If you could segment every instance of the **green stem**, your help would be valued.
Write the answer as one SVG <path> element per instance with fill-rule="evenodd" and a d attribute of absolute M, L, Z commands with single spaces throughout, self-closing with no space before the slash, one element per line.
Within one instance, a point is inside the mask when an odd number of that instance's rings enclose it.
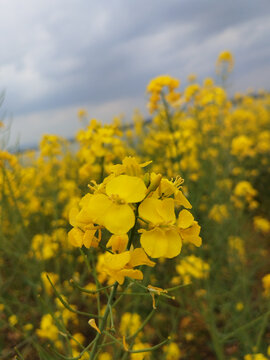
<path fill-rule="evenodd" d="M 171 134 L 174 146 L 175 147 L 176 157 L 172 156 L 172 161 L 173 163 L 177 163 L 178 167 L 178 171 L 180 171 L 179 165 L 180 155 L 178 151 L 178 143 L 175 137 L 175 132 L 173 127 L 172 118 L 170 113 L 168 104 L 165 98 L 164 93 L 161 94 L 162 99 L 163 107 L 164 105 L 165 114 L 167 121 L 169 130 Z"/>
<path fill-rule="evenodd" d="M 136 353 L 151 352 L 158 349 L 170 341 L 170 339 L 165 339 L 165 340 L 158 344 L 153 346 L 154 347 L 147 348 L 136 350 L 129 350 L 129 353 Z"/>
<path fill-rule="evenodd" d="M 253 320 L 249 322 L 248 323 L 241 326 L 235 330 L 228 334 L 223 336 L 222 337 L 223 342 L 224 342 L 229 339 L 235 336 L 235 335 L 243 330 L 253 326 L 254 325 L 259 321 L 265 317 L 269 316 L 270 315 L 270 311 L 267 311 L 267 312 Z"/>
<path fill-rule="evenodd" d="M 103 332 L 106 325 L 108 316 L 110 312 L 110 307 L 114 299 L 114 297 L 116 293 L 118 285 L 118 282 L 115 282 L 110 294 L 106 308 L 104 315 L 101 321 L 100 328 L 100 333 L 97 333 L 96 338 L 95 336 L 94 342 L 90 355 L 90 360 L 94 360 L 96 356 L 95 357 L 98 344 L 98 342 Z"/>
<path fill-rule="evenodd" d="M 261 343 L 262 339 L 265 332 L 266 328 L 268 325 L 268 319 L 270 314 L 269 312 L 264 315 L 262 323 L 261 328 L 258 335 L 256 345 L 255 345 L 257 350 L 258 348 L 259 350 Z"/>
<path fill-rule="evenodd" d="M 97 353 L 98 343 L 102 334 L 104 331 L 111 308 L 112 310 L 114 300 L 117 290 L 118 284 L 119 286 L 118 282 L 115 282 L 111 291 L 107 304 L 104 315 L 101 321 L 99 329 L 100 329 L 100 333 L 97 333 L 96 337 L 95 337 L 92 349 L 90 355 L 90 360 L 95 360 Z M 138 204 L 136 204 L 135 217 L 135 223 L 133 227 L 130 232 L 128 244 L 127 246 L 127 250 L 129 250 L 132 244 L 133 239 L 135 234 L 138 215 Z"/>
<path fill-rule="evenodd" d="M 131 339 L 132 340 L 130 344 L 130 348 L 132 348 L 135 342 L 136 338 L 140 331 L 142 331 L 145 326 L 149 321 L 155 312 L 156 309 L 153 309 L 148 315 L 144 321 L 141 325 L 136 331 L 133 335 L 127 337 L 127 340 Z M 128 356 L 128 352 L 125 352 L 122 358 L 121 358 L 122 360 L 126 360 Z"/>
<path fill-rule="evenodd" d="M 104 290 L 112 287 L 114 285 L 110 285 L 103 287 L 97 289 L 99 290 L 89 290 L 82 287 L 75 281 L 73 280 L 75 279 L 71 279 L 69 282 L 71 285 L 77 288 L 82 292 L 90 294 L 94 294 L 93 295 L 98 293 Z"/>
<path fill-rule="evenodd" d="M 164 289 L 168 292 L 169 292 L 177 290 L 177 289 L 191 285 L 191 283 L 187 283 L 189 284 L 184 284 L 180 285 L 170 288 Z"/>
<path fill-rule="evenodd" d="M 70 311 L 79 315 L 87 316 L 88 318 L 91 317 L 95 318 L 99 318 L 99 316 L 92 314 L 84 312 L 78 311 L 74 309 L 68 304 L 66 302 L 59 293 L 56 289 L 48 275 L 46 275 L 47 278 L 51 285 L 53 289 L 55 294 L 60 301 L 63 305 L 65 307 Z"/>

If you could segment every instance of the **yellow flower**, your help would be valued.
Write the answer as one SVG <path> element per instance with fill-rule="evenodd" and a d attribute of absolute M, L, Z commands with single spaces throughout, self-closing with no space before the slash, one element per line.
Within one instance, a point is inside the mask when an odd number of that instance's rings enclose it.
<path fill-rule="evenodd" d="M 259 353 L 255 354 L 248 354 L 244 356 L 244 360 L 268 360 L 267 357 L 265 357 L 262 353 Z"/>
<path fill-rule="evenodd" d="M 227 50 L 225 50 L 220 53 L 218 57 L 216 67 L 217 65 L 217 73 L 219 73 L 221 72 L 223 67 L 226 66 L 225 70 L 230 73 L 233 69 L 234 64 L 234 60 L 233 56 L 231 52 Z"/>
<path fill-rule="evenodd" d="M 268 274 L 266 274 L 262 279 L 262 283 L 264 291 L 263 295 L 267 297 L 270 296 L 270 273 Z"/>
<path fill-rule="evenodd" d="M 182 190 L 181 192 L 180 190 L 175 193 L 175 202 L 179 205 L 184 207 L 191 210 L 192 206 L 188 200 L 187 199 L 182 192 Z"/>
<path fill-rule="evenodd" d="M 202 243 L 202 238 L 199 236 L 201 228 L 198 223 L 197 221 L 194 221 L 191 227 L 184 229 L 180 229 L 180 234 L 183 241 L 184 242 L 190 243 L 196 246 L 196 247 L 200 247 Z"/>
<path fill-rule="evenodd" d="M 260 216 L 257 216 L 253 218 L 254 228 L 258 231 L 263 233 L 264 234 L 268 234 L 270 231 L 270 221 L 265 218 L 264 218 Z"/>
<path fill-rule="evenodd" d="M 122 315 L 120 325 L 120 332 L 123 336 L 127 336 L 132 335 L 138 330 L 141 325 L 141 319 L 139 314 L 135 313 L 126 312 Z"/>
<path fill-rule="evenodd" d="M 153 198 L 147 198 L 140 204 L 139 209 L 139 216 L 150 223 L 152 226 L 167 225 L 172 225 L 175 223 L 176 219 L 174 211 L 174 200 L 170 198 L 168 199 L 161 200 Z"/>
<path fill-rule="evenodd" d="M 153 267 L 155 263 L 149 260 L 149 259 L 141 247 L 133 250 L 123 252 L 119 254 L 111 254 L 107 253 L 104 258 L 103 271 L 115 281 L 122 285 L 125 279 L 125 277 L 129 277 L 133 279 L 142 280 L 143 278 L 143 273 L 139 270 L 133 268 L 140 265 L 145 265 Z"/>
<path fill-rule="evenodd" d="M 53 289 L 47 277 L 47 275 L 48 275 L 52 283 L 55 285 L 59 279 L 59 275 L 54 273 L 41 272 L 41 279 L 44 286 L 45 290 L 48 294 L 52 294 L 53 293 Z"/>
<path fill-rule="evenodd" d="M 226 219 L 229 217 L 229 213 L 226 205 L 224 204 L 215 204 L 211 209 L 209 213 L 209 218 L 219 223 L 221 223 Z"/>
<path fill-rule="evenodd" d="M 161 75 L 151 80 L 147 87 L 147 91 L 151 94 L 149 101 L 148 106 L 150 113 L 151 113 L 158 109 L 158 103 L 159 103 L 161 99 L 161 95 L 162 91 L 164 94 L 166 88 L 168 92 L 165 96 L 168 103 L 172 105 L 178 101 L 180 97 L 180 94 L 174 91 L 178 87 L 179 87 L 180 82 L 176 79 L 171 77 L 168 75 Z"/>
<path fill-rule="evenodd" d="M 184 209 L 179 213 L 178 223 L 177 221 L 179 227 L 183 229 L 187 229 L 188 228 L 193 224 L 194 220 L 194 218 L 192 214 L 188 211 Z"/>
<path fill-rule="evenodd" d="M 166 360 L 173 360 L 180 359 L 181 357 L 181 352 L 179 346 L 174 342 L 172 342 L 168 345 L 164 346 L 164 351 L 166 355 Z"/>
<path fill-rule="evenodd" d="M 14 314 L 12 315 L 8 318 L 9 323 L 11 326 L 15 326 L 18 322 L 17 316 Z"/>
<path fill-rule="evenodd" d="M 237 311 L 241 312 L 244 308 L 244 304 L 242 302 L 238 302 L 235 307 Z"/>
<path fill-rule="evenodd" d="M 188 82 L 192 82 L 191 83 L 197 80 L 197 75 L 193 73 L 192 73 L 190 74 L 189 74 L 187 78 Z"/>
<path fill-rule="evenodd" d="M 124 173 L 127 175 L 139 177 L 142 175 L 142 168 L 146 167 L 147 166 L 151 163 L 151 161 L 145 162 L 141 164 L 139 164 L 136 158 L 132 157 L 125 157 L 122 162 L 122 164 L 112 165 L 110 168 L 110 172 L 114 174 L 116 176 L 120 175 Z"/>
<path fill-rule="evenodd" d="M 81 119 L 87 116 L 87 111 L 84 109 L 79 109 L 77 113 L 78 118 Z"/>
<path fill-rule="evenodd" d="M 133 211 L 131 207 L 127 204 L 116 198 L 113 200 L 104 194 L 96 194 L 92 196 L 91 200 L 88 204 L 86 210 L 92 218 L 95 223 L 103 226 L 112 233 L 120 235 L 126 233 L 134 226 L 135 222 L 135 216 Z"/>
<path fill-rule="evenodd" d="M 132 359 L 130 360 L 145 360 L 150 359 L 151 352 L 140 352 L 138 353 L 132 353 L 130 358 Z M 133 344 L 132 350 L 141 350 L 147 348 L 151 347 L 150 346 L 148 343 L 144 343 L 138 342 L 134 345 Z"/>
<path fill-rule="evenodd" d="M 33 328 L 33 324 L 29 323 L 27 323 L 27 324 L 23 326 L 24 331 L 29 332 L 27 331 L 31 331 Z"/>
<path fill-rule="evenodd" d="M 74 341 L 72 338 L 70 341 L 71 345 L 73 349 L 79 347 L 79 344 L 83 345 L 82 344 L 84 343 L 85 339 L 84 335 L 80 333 L 76 333 L 73 335 Z"/>
<path fill-rule="evenodd" d="M 184 95 L 185 97 L 186 102 L 188 102 L 199 92 L 200 86 L 198 84 L 194 83 L 186 87 Z"/>
<path fill-rule="evenodd" d="M 176 267 L 176 270 L 180 276 L 183 283 L 186 284 L 191 283 L 191 279 L 203 279 L 207 278 L 209 274 L 210 268 L 209 264 L 198 257 L 194 256 L 195 255 L 191 255 L 183 258 Z"/>
<path fill-rule="evenodd" d="M 154 258 L 165 257 L 172 258 L 178 255 L 181 251 L 182 245 L 182 241 L 180 236 L 177 230 L 173 228 L 163 228 L 157 227 L 153 229 L 148 231 L 143 231 L 141 237 L 141 244 L 144 249 L 148 255 Z"/>
<path fill-rule="evenodd" d="M 163 257 L 171 258 L 176 256 L 180 253 L 182 245 L 182 241 L 177 229 L 174 225 L 176 221 L 174 210 L 174 201 L 172 198 L 161 200 L 153 198 L 148 198 L 142 202 L 139 207 L 139 216 L 148 222 L 151 230 L 141 230 L 142 233 L 140 241 L 142 246 L 148 255 L 154 258 Z"/>
<path fill-rule="evenodd" d="M 174 210 L 174 201 L 172 198 L 164 199 L 157 199 L 152 197 L 144 200 L 139 207 L 139 216 L 148 223 L 149 230 L 140 230 L 141 234 L 141 244 L 148 255 L 154 258 L 163 257 L 171 258 L 176 256 L 181 252 L 182 244 L 182 240 L 189 241 L 197 246 L 201 246 L 201 238 L 199 237 L 200 227 L 195 221 L 191 213 L 185 209 L 180 212 L 177 221 Z M 183 199 L 188 207 L 190 205 L 181 193 L 182 201 Z"/>
<path fill-rule="evenodd" d="M 232 155 L 238 156 L 240 158 L 251 157 L 255 154 L 253 148 L 253 143 L 252 139 L 251 139 L 245 135 L 238 135 L 240 136 L 236 136 L 232 141 L 231 147 L 231 151 Z"/>
<path fill-rule="evenodd" d="M 96 193 L 87 197 L 83 203 L 83 207 L 76 217 L 76 221 L 84 225 L 85 229 L 89 228 L 92 232 L 88 232 L 89 236 L 87 240 L 92 241 L 94 235 L 93 224 L 97 224 L 103 226 L 113 234 L 121 235 L 126 233 L 135 225 L 135 216 L 133 210 L 129 204 L 142 201 L 146 194 L 147 189 L 142 179 L 137 177 L 126 175 L 120 175 L 108 180 L 105 186 L 105 190 L 106 194 L 102 193 Z M 70 235 L 73 239 L 76 235 L 77 242 L 80 244 L 85 242 L 84 236 L 87 236 L 79 229 L 81 231 L 74 231 Z"/>
<path fill-rule="evenodd" d="M 142 201 L 146 194 L 147 189 L 143 181 L 139 178 L 135 176 L 123 175 L 119 175 L 108 182 L 106 186 L 106 192 L 109 197 L 113 197 L 116 196 L 120 199 L 126 203 L 136 203 Z"/>
<path fill-rule="evenodd" d="M 54 325 L 52 316 L 50 314 L 46 314 L 42 316 L 42 317 L 40 325 L 40 328 L 36 330 L 37 335 L 41 338 L 45 338 L 50 339 L 55 342 L 58 338 L 58 332 L 59 334 L 58 328 Z"/>
<path fill-rule="evenodd" d="M 234 194 L 239 197 L 245 197 L 247 201 L 251 201 L 253 197 L 257 196 L 257 192 L 248 181 L 240 181 L 236 186 L 234 190 Z"/>
<path fill-rule="evenodd" d="M 237 254 L 239 258 L 243 261 L 245 257 L 245 251 L 244 242 L 242 238 L 235 236 L 230 236 L 228 240 L 228 244 L 231 251 L 235 254 Z"/>
<path fill-rule="evenodd" d="M 128 243 L 128 235 L 126 234 L 122 234 L 124 235 L 112 235 L 109 240 L 107 244 L 107 247 L 112 247 L 112 251 L 121 253 L 121 252 L 125 251 L 126 248 Z"/>
<path fill-rule="evenodd" d="M 82 247 L 83 245 L 87 248 L 93 247 L 97 247 L 98 243 L 97 238 L 94 236 L 96 232 L 96 230 L 86 230 L 85 232 L 80 229 L 81 228 L 76 227 L 71 230 L 68 234 L 68 238 L 70 243 L 74 246 L 78 247 Z"/>
<path fill-rule="evenodd" d="M 107 352 L 103 352 L 105 353 L 100 354 L 98 358 L 98 360 L 113 360 L 111 354 Z"/>
<path fill-rule="evenodd" d="M 204 87 L 209 88 L 211 88 L 214 84 L 214 80 L 211 78 L 205 78 L 203 83 Z"/>

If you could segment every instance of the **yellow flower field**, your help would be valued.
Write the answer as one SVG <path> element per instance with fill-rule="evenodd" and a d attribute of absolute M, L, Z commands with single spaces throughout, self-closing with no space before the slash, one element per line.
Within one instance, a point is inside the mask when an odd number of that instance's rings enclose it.
<path fill-rule="evenodd" d="M 132 127 L 115 118 L 109 126 L 90 117 L 84 109 L 77 111 L 80 122 L 85 124 L 72 141 L 53 135 L 44 134 L 38 150 L 10 153 L 3 147 L 0 151 L 0 200 L 1 204 L 0 253 L 0 359 L 43 359 L 137 360 L 150 359 L 160 360 L 197 359 L 263 360 L 270 358 L 270 96 L 267 92 L 227 95 L 227 82 L 234 65 L 232 53 L 223 51 L 216 62 L 219 85 L 209 77 L 199 84 L 193 74 L 186 89 L 181 88 L 180 81 L 166 74 L 152 79 L 147 86 L 149 119 L 144 119 L 139 112 L 135 112 Z M 1 123 L 1 131 L 5 131 L 5 124 Z"/>

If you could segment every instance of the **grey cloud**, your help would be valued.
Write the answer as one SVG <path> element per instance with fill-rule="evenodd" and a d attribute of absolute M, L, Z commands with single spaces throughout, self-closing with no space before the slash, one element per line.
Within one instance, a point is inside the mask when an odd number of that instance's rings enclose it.
<path fill-rule="evenodd" d="M 246 73 L 254 74 L 249 78 L 259 86 L 267 86 L 270 76 L 267 65 L 270 61 L 270 52 L 267 44 L 270 33 L 270 2 L 266 0 L 228 0 L 224 1 L 210 0 L 110 0 L 57 0 L 26 0 L 22 2 L 18 0 L 8 0 L 0 11 L 0 45 L 3 50 L 0 59 L 0 85 L 6 89 L 5 107 L 15 115 L 14 125 L 18 116 L 25 116 L 34 112 L 80 106 L 80 104 L 90 104 L 94 107 L 113 102 L 121 104 L 121 100 L 136 98 L 145 99 L 145 87 L 150 78 L 161 73 L 168 73 L 183 79 L 191 72 L 197 72 L 200 78 L 214 74 L 214 67 L 217 54 L 225 48 L 232 49 L 236 58 L 236 65 L 233 77 L 234 89 L 242 89 L 247 83 Z"/>

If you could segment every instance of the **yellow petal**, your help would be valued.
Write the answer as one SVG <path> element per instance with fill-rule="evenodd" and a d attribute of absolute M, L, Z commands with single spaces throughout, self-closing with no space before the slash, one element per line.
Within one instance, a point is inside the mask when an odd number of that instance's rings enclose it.
<path fill-rule="evenodd" d="M 176 189 L 173 183 L 170 181 L 166 179 L 162 179 L 161 183 L 160 184 L 160 193 L 165 195 L 166 196 L 170 196 L 174 194 L 176 190 Z"/>
<path fill-rule="evenodd" d="M 154 198 L 147 198 L 140 204 L 139 209 L 139 216 L 146 220 L 154 225 L 164 224 L 165 223 L 169 223 L 173 224 L 175 221 L 174 205 L 174 201 L 173 199 L 169 199 L 161 200 Z"/>
<path fill-rule="evenodd" d="M 103 214 L 103 223 L 104 225 L 111 233 L 120 235 L 126 233 L 134 226 L 135 222 L 135 216 L 133 211 L 129 205 L 127 204 L 118 204 L 111 202 L 110 208 L 106 210 L 108 211 L 104 213 Z"/>
<path fill-rule="evenodd" d="M 86 230 L 83 238 L 83 244 L 86 248 L 90 248 L 92 244 L 93 239 L 96 232 L 96 230 Z"/>
<path fill-rule="evenodd" d="M 80 207 L 88 206 L 86 205 L 88 204 L 90 200 L 93 195 L 88 193 L 89 194 L 87 194 L 84 196 L 82 198 L 79 203 Z"/>
<path fill-rule="evenodd" d="M 153 172 L 151 174 L 151 180 L 150 184 L 148 188 L 148 192 L 155 191 L 158 187 L 159 186 L 160 186 L 162 178 L 162 175 L 161 174 L 157 174 Z"/>
<path fill-rule="evenodd" d="M 140 241 L 143 248 L 147 254 L 153 258 L 157 258 L 165 256 L 167 252 L 168 246 L 168 242 L 164 231 L 159 228 L 156 228 L 149 231 L 145 231 L 142 233 Z"/>
<path fill-rule="evenodd" d="M 105 266 L 113 270 L 117 270 L 121 269 L 129 262 L 130 258 L 130 253 L 131 252 L 127 251 L 120 254 L 106 254 L 105 258 L 104 259 L 104 266 Z"/>
<path fill-rule="evenodd" d="M 150 294 L 152 298 L 152 303 L 153 309 L 156 309 L 155 294 L 152 292 L 150 292 Z"/>
<path fill-rule="evenodd" d="M 179 214 L 178 221 L 177 223 L 180 228 L 184 229 L 188 228 L 193 224 L 194 220 L 194 218 L 192 214 L 187 210 L 183 209 Z"/>
<path fill-rule="evenodd" d="M 160 215 L 165 223 L 169 223 L 173 224 L 174 223 L 176 219 L 175 220 L 174 204 L 174 200 L 170 198 L 162 200 L 157 200 L 158 202 L 157 210 Z"/>
<path fill-rule="evenodd" d="M 108 272 L 109 276 L 110 275 L 113 280 L 113 282 L 117 281 L 121 286 L 124 283 L 125 277 L 121 272 L 120 270 L 115 271 L 115 270 Z"/>
<path fill-rule="evenodd" d="M 160 224 L 162 222 L 162 218 L 158 212 L 157 210 L 158 202 L 160 200 L 153 198 L 147 198 L 141 203 L 138 209 L 140 217 L 153 224 L 156 225 Z"/>
<path fill-rule="evenodd" d="M 142 179 L 134 176 L 121 175 L 114 178 L 106 184 L 106 192 L 108 196 L 117 195 L 123 200 L 127 203 L 136 203 L 141 201 L 144 199 L 147 189 Z"/>
<path fill-rule="evenodd" d="M 188 209 L 191 209 L 192 207 L 192 205 L 190 203 L 180 190 L 178 191 L 177 191 L 175 195 L 175 199 L 178 204 L 179 205 L 180 205 Z"/>
<path fill-rule="evenodd" d="M 68 236 L 69 242 L 74 246 L 78 247 L 82 247 L 83 243 L 83 240 L 84 232 L 78 228 L 77 229 L 76 227 L 69 231 Z"/>
<path fill-rule="evenodd" d="M 128 235 L 126 234 L 122 234 L 124 235 L 112 235 L 109 240 L 107 244 L 107 247 L 112 247 L 112 251 L 121 253 L 122 252 L 126 249 L 128 242 Z"/>
<path fill-rule="evenodd" d="M 201 227 L 200 227 L 196 221 L 195 221 L 191 227 L 187 229 L 180 229 L 180 232 L 181 236 L 185 242 L 189 242 L 193 244 L 198 247 L 201 246 L 202 240 L 200 236 L 199 237 Z"/>
<path fill-rule="evenodd" d="M 97 325 L 96 324 L 95 319 L 90 319 L 88 322 L 89 325 L 93 328 L 100 334 L 101 334 L 101 332 Z"/>
<path fill-rule="evenodd" d="M 133 278 L 131 279 L 142 280 L 143 278 L 143 274 L 140 270 L 134 269 L 136 270 L 132 269 L 122 269 L 124 270 L 120 270 L 119 272 L 121 276 L 128 277 Z"/>
<path fill-rule="evenodd" d="M 168 246 L 167 249 L 167 251 L 164 257 L 171 258 L 175 257 L 180 254 L 182 246 L 182 241 L 180 236 L 177 230 L 175 229 L 169 229 L 171 230 L 166 230 L 165 234 Z"/>
<path fill-rule="evenodd" d="M 109 209 L 112 203 L 111 201 L 106 195 L 102 194 L 93 194 L 87 203 L 82 209 L 77 218 L 78 221 L 95 223 L 100 225 L 104 225 L 103 223 L 103 219 L 104 213 L 106 213 Z"/>
<path fill-rule="evenodd" d="M 194 238 L 190 239 L 190 243 L 191 243 L 197 247 L 200 247 L 202 244 L 202 239 L 199 235 L 198 237 L 192 237 Z"/>
<path fill-rule="evenodd" d="M 126 341 L 126 337 L 124 335 L 123 337 L 123 346 L 125 350 L 125 351 L 129 351 Z"/>
<path fill-rule="evenodd" d="M 78 215 L 79 211 L 79 209 L 74 207 L 75 208 L 71 208 L 69 212 L 69 220 L 70 224 L 74 227 L 77 225 L 76 216 Z"/>
<path fill-rule="evenodd" d="M 133 267 L 139 266 L 140 265 L 144 265 L 151 266 L 151 267 L 155 266 L 155 262 L 151 261 L 148 257 L 145 252 L 142 248 L 137 248 L 132 251 L 131 252 L 131 256 L 128 266 Z"/>
<path fill-rule="evenodd" d="M 121 285 L 124 283 L 125 277 L 129 277 L 134 279 L 141 280 L 143 279 L 143 275 L 141 271 L 138 270 L 128 269 L 112 270 L 108 268 L 104 268 L 104 271 L 110 276 L 114 283 L 114 281 L 116 281 Z"/>
<path fill-rule="evenodd" d="M 86 208 L 82 208 L 78 213 L 75 220 L 77 225 L 82 224 L 85 226 L 85 224 L 88 224 L 93 222 L 92 217 L 86 210 Z"/>

